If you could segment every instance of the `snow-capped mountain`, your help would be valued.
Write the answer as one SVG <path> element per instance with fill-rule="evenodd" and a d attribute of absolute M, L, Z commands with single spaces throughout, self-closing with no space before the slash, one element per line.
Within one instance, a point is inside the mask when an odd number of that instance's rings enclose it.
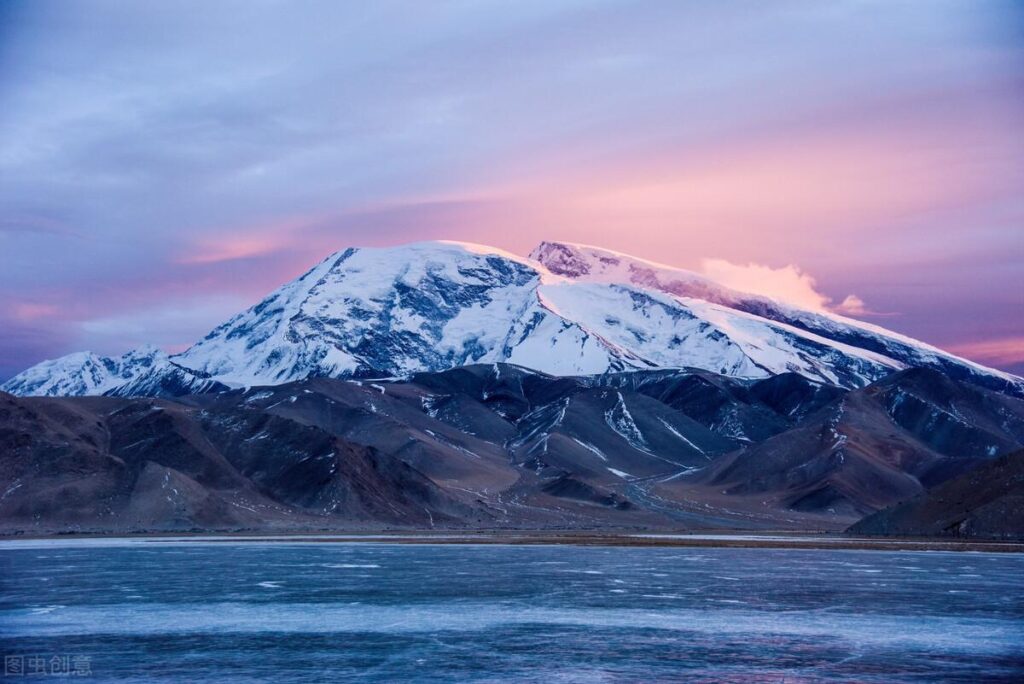
<path fill-rule="evenodd" d="M 485 246 L 446 242 L 425 242 L 384 249 L 352 248 L 340 251 L 217 328 L 185 352 L 169 357 L 151 348 L 131 352 L 118 360 L 78 353 L 35 366 L 2 385 L 13 394 L 177 394 L 228 387 L 277 384 L 312 376 L 351 377 L 400 376 L 476 363 L 509 362 L 555 375 L 599 374 L 610 371 L 667 367 L 694 367 L 736 377 L 765 377 L 789 371 L 844 387 L 859 387 L 909 365 L 927 365 L 955 371 L 1024 394 L 1024 381 L 953 357 L 920 343 L 841 317 L 791 309 L 771 300 L 728 290 L 705 278 L 603 250 L 545 242 L 527 259 Z"/>
<path fill-rule="evenodd" d="M 166 353 L 151 345 L 146 345 L 116 358 L 105 357 L 88 352 L 78 352 L 38 364 L 17 375 L 2 386 L 3 391 L 22 396 L 68 396 L 91 395 L 139 396 L 146 394 L 175 395 L 203 392 L 227 388 L 173 362 Z"/>
<path fill-rule="evenodd" d="M 174 361 L 229 385 L 273 384 L 310 376 L 393 376 L 483 362 L 509 362 L 557 375 L 589 374 L 633 368 L 697 366 L 730 375 L 760 377 L 793 369 L 838 384 L 860 385 L 900 367 L 879 355 L 827 342 L 807 333 L 707 302 L 689 301 L 628 285 L 577 282 L 552 274 L 535 262 L 487 247 L 454 243 L 422 243 L 387 249 L 348 249 L 333 255 L 303 276 L 221 326 Z"/>
<path fill-rule="evenodd" d="M 1024 385 L 1021 379 L 953 355 L 927 344 L 874 325 L 829 312 L 803 310 L 755 293 L 742 292 L 726 287 L 703 275 L 598 247 L 569 243 L 544 241 L 529 255 L 551 272 L 581 282 L 612 283 L 626 283 L 671 294 L 678 297 L 714 303 L 809 332 L 824 338 L 877 353 L 906 367 L 929 367 L 936 368 L 957 379 L 964 379 L 997 390 L 1019 394 Z"/>

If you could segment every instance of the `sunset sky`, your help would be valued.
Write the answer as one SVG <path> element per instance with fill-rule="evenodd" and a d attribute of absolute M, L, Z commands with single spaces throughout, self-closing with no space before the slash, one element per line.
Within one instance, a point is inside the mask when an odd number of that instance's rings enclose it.
<path fill-rule="evenodd" d="M 82 349 L 117 355 L 147 341 L 176 352 L 333 251 L 352 245 L 388 245 L 422 239 L 467 239 L 525 254 L 543 239 L 590 243 L 706 273 L 743 289 L 764 289 L 802 305 L 840 310 L 996 367 L 1024 372 L 1024 1 L 662 2 L 520 0 L 499 2 L 52 2 L 0 2 L 0 380 L 43 359 Z"/>

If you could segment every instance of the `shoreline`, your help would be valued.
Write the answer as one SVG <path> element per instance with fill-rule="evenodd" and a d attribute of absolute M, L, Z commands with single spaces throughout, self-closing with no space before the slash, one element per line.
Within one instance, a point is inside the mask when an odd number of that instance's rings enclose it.
<path fill-rule="evenodd" d="M 761 534 L 716 532 L 694 533 L 658 533 L 582 531 L 411 531 L 363 531 L 347 532 L 285 532 L 281 533 L 223 532 L 108 534 L 97 533 L 0 536 L 0 550 L 40 544 L 98 545 L 105 541 L 113 542 L 173 544 L 180 543 L 234 544 L 243 543 L 321 544 L 342 543 L 424 545 L 505 545 L 528 546 L 561 545 L 629 547 L 638 548 L 737 548 L 795 550 L 951 551 L 962 552 L 1024 553 L 1024 540 L 985 540 L 914 537 L 858 537 L 817 533 L 765 532 Z"/>

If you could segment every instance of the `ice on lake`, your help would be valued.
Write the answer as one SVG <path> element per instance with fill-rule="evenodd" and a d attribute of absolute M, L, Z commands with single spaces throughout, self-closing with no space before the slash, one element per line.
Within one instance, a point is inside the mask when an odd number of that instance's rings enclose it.
<path fill-rule="evenodd" d="M 514 681 L 766 680 L 933 681 L 1021 680 L 1024 670 L 1024 554 L 773 549 L 387 544 L 365 543 L 189 543 L 64 544 L 0 544 L 0 641 L 5 655 L 89 654 L 94 681 L 321 681 L 325 680 Z"/>

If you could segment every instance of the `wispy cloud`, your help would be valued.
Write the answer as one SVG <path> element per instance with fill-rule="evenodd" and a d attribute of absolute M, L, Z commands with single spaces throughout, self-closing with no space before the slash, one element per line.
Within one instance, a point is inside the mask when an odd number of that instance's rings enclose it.
<path fill-rule="evenodd" d="M 213 239 L 201 239 L 185 254 L 178 259 L 181 264 L 209 264 L 268 255 L 290 246 L 291 242 L 288 236 L 271 234 L 259 235 L 243 235 L 223 236 Z"/>
<path fill-rule="evenodd" d="M 1003 338 L 974 341 L 951 345 L 946 347 L 950 352 L 985 364 L 1007 366 L 1015 365 L 1024 363 L 1024 335 Z"/>

